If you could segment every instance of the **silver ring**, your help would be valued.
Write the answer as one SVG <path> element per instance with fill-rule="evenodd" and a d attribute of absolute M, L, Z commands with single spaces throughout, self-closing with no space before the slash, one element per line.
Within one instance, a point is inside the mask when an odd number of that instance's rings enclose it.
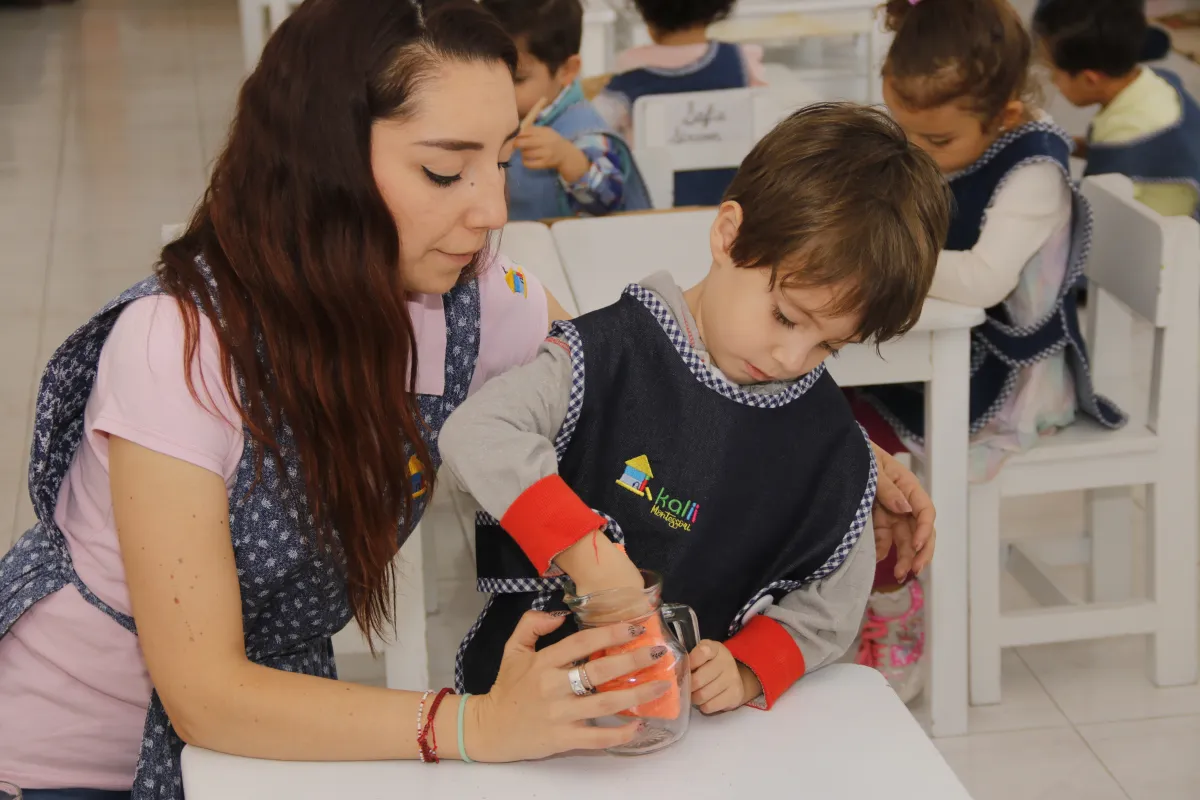
<path fill-rule="evenodd" d="M 568 670 L 567 676 L 573 693 L 577 696 L 581 697 L 593 694 L 595 691 L 587 677 L 583 667 L 575 667 Z"/>

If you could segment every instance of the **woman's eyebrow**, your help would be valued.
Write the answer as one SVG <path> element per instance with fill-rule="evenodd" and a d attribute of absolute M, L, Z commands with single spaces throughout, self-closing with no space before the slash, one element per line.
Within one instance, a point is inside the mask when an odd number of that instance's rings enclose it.
<path fill-rule="evenodd" d="M 484 144 L 476 141 L 455 139 L 439 139 L 435 140 L 427 140 L 417 142 L 418 145 L 446 150 L 451 152 L 474 151 L 482 151 L 484 148 Z M 520 130 L 519 126 L 507 136 L 504 141 L 506 143 L 516 138 Z"/>

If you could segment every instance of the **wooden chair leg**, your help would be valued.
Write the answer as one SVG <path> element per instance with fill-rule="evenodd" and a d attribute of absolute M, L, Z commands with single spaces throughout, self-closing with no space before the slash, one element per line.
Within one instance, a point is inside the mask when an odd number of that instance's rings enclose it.
<path fill-rule="evenodd" d="M 397 555 L 395 583 L 396 601 L 396 632 L 394 638 L 383 645 L 387 688 L 408 689 L 427 686 L 429 682 L 426 610 L 425 605 L 423 543 L 422 523 Z"/>
<path fill-rule="evenodd" d="M 1151 680 L 1158 686 L 1178 686 L 1196 683 L 1198 660 L 1196 495 L 1194 482 L 1189 488 L 1176 478 L 1166 477 L 1162 484 L 1147 487 L 1147 506 L 1149 554 L 1147 566 L 1150 590 L 1157 606 L 1158 626 L 1149 643 L 1149 667 Z M 1184 471 L 1193 477 L 1195 472 Z"/>
<path fill-rule="evenodd" d="M 1088 577 L 1087 598 L 1088 602 L 1123 602 L 1132 598 L 1133 516 L 1133 501 L 1129 487 L 1116 487 L 1087 491 L 1086 496 L 1086 526 L 1091 544 L 1091 556 Z"/>
<path fill-rule="evenodd" d="M 998 483 L 972 484 L 969 493 L 969 529 L 968 533 L 969 563 L 969 673 L 971 702 L 975 705 L 997 704 L 1001 699 L 1001 650 L 998 642 L 1000 563 L 999 517 L 1000 495 Z"/>

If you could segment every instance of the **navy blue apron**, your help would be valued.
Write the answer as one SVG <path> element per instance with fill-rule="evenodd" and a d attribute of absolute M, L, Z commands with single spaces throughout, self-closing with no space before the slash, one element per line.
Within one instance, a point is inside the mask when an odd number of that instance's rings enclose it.
<path fill-rule="evenodd" d="M 874 501 L 876 477 L 873 455 L 842 394 L 823 365 L 771 395 L 748 392 L 713 373 L 657 294 L 635 284 L 613 305 L 557 325 L 554 334 L 571 346 L 572 378 L 567 415 L 555 441 L 559 474 L 583 502 L 608 519 L 607 535 L 625 546 L 633 562 L 663 576 L 663 602 L 685 604 L 697 614 L 700 637 L 723 641 L 740 630 L 750 609 L 770 594 L 772 601 L 837 571 L 862 533 Z M 462 643 L 455 666 L 459 691 L 486 693 L 496 679 L 504 646 L 522 614 L 531 609 L 561 608 L 561 578 L 545 578 L 499 524 L 485 516 L 476 523 L 478 589 L 490 593 L 488 605 Z M 576 630 L 570 620 L 538 642 L 545 647 Z"/>
<path fill-rule="evenodd" d="M 280 670 L 336 679 L 331 637 L 352 619 L 335 530 L 332 544 L 318 549 L 289 427 L 284 425 L 279 440 L 286 474 L 280 474 L 273 458 L 264 459 L 261 482 L 255 480 L 255 456 L 249 431 L 232 490 L 229 521 L 240 588 L 247 657 L 254 663 Z M 88 602 L 135 634 L 134 620 L 98 599 L 75 573 L 63 533 L 53 521 L 59 490 L 83 436 L 85 408 L 92 390 L 103 345 L 125 306 L 140 298 L 164 293 L 156 278 L 148 278 L 119 296 L 63 342 L 46 367 L 39 390 L 29 474 L 30 493 L 38 521 L 0 561 L 0 637 L 4 636 L 28 607 L 71 584 Z M 423 435 L 436 469 L 440 464 L 436 435 L 451 412 L 465 399 L 478 354 L 480 317 L 478 284 L 472 280 L 444 295 L 447 336 L 444 396 L 419 395 Z M 155 690 L 150 700 L 132 792 L 132 800 L 180 800 L 183 796 L 180 756 L 183 746 Z M 427 491 L 415 497 L 414 528 L 428 501 Z M 408 532 L 398 531 L 401 545 Z"/>
<path fill-rule="evenodd" d="M 1080 329 L 1074 287 L 1082 276 L 1090 246 L 1092 222 L 1091 209 L 1069 175 L 1070 140 L 1062 130 L 1050 123 L 1032 121 L 1002 136 L 969 168 L 949 179 L 956 203 L 945 249 L 969 251 L 976 243 L 993 199 L 1013 171 L 1032 163 L 1053 163 L 1060 169 L 1072 192 L 1071 240 L 1068 267 L 1054 307 L 1039 321 L 1023 328 L 1013 325 L 1005 301 L 986 310 L 986 321 L 971 331 L 971 369 L 969 403 L 970 434 L 975 435 L 994 419 L 1014 391 L 1022 370 L 1064 350 L 1075 386 L 1078 407 L 1102 425 L 1114 429 L 1123 426 L 1127 417 L 1115 404 L 1094 392 L 1085 344 Z M 923 444 L 924 424 L 924 384 L 899 384 L 869 387 L 861 393 L 902 437 Z"/>

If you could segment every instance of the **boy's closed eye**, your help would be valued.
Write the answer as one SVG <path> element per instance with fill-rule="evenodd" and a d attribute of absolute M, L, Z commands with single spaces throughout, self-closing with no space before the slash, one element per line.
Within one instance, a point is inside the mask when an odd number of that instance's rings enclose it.
<path fill-rule="evenodd" d="M 796 328 L 796 323 L 786 316 L 779 306 L 775 304 L 772 308 L 773 317 L 778 323 L 790 330 Z M 817 345 L 834 358 L 838 357 L 842 343 L 835 344 L 830 342 L 822 342 Z"/>

